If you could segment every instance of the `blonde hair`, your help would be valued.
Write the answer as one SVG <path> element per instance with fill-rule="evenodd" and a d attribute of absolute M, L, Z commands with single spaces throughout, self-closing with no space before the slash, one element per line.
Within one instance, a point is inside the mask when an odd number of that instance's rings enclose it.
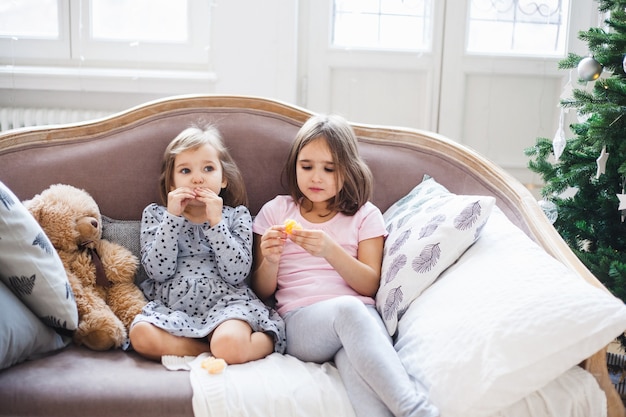
<path fill-rule="evenodd" d="M 307 120 L 298 132 L 283 169 L 283 175 L 286 180 L 288 189 L 293 199 L 299 203 L 304 196 L 297 184 L 296 168 L 298 155 L 304 146 L 318 139 L 325 140 L 330 149 L 335 167 L 335 173 L 337 181 L 342 181 L 343 185 L 336 196 L 329 203 L 328 210 L 337 211 L 347 215 L 353 215 L 371 198 L 373 187 L 373 176 L 365 161 L 360 157 L 357 138 L 350 124 L 342 117 L 335 115 L 316 115 Z"/>
<path fill-rule="evenodd" d="M 175 159 L 177 155 L 185 151 L 195 149 L 206 144 L 211 145 L 217 152 L 221 164 L 223 175 L 227 182 L 227 186 L 221 190 L 220 195 L 222 197 L 224 204 L 233 207 L 248 204 L 247 194 L 243 178 L 239 169 L 223 142 L 221 135 L 216 127 L 210 124 L 208 124 L 203 127 L 194 125 L 184 130 L 173 139 L 168 145 L 164 153 L 161 174 L 159 182 L 160 194 L 163 203 L 167 205 L 167 196 L 173 184 L 173 174 Z"/>

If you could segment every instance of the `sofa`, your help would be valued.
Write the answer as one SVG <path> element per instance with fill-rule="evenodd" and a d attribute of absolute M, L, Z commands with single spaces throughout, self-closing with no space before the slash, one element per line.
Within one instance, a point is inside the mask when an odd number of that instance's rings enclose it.
<path fill-rule="evenodd" d="M 626 414 L 606 367 L 606 346 L 626 329 L 626 310 L 579 261 L 556 232 L 533 196 L 520 182 L 477 152 L 438 134 L 414 129 L 353 123 L 361 153 L 375 175 L 373 201 L 384 213 L 389 232 L 377 304 L 409 374 L 423 381 L 444 416 L 599 416 L 622 417 Z M 260 97 L 208 95 L 188 95 L 152 101 L 102 119 L 72 124 L 24 128 L 0 133 L 0 181 L 23 202 L 55 183 L 70 184 L 88 191 L 98 203 L 103 216 L 103 235 L 138 252 L 139 221 L 144 207 L 159 200 L 157 184 L 165 144 L 192 123 L 215 123 L 243 174 L 248 192 L 250 212 L 255 215 L 266 201 L 285 191 L 281 181 L 281 167 L 296 132 L 312 112 L 294 105 Z M 221 375 L 210 375 L 199 366 L 199 358 L 169 358 L 171 362 L 156 363 L 120 349 L 99 352 L 70 344 L 21 359 L 0 371 L 0 416 L 154 416 L 289 415 L 354 415 L 333 364 L 309 364 L 279 353 L 249 364 L 228 366 Z M 443 261 L 423 275 L 399 266 L 392 240 L 400 234 L 411 243 L 399 249 L 405 255 L 425 248 L 410 235 L 436 214 L 469 204 L 480 210 L 477 223 L 457 239 L 443 231 L 428 248 L 438 247 Z M 388 304 L 392 294 L 397 302 L 402 289 L 401 304 Z M 0 272 L 8 261 L 0 256 Z M 140 267 L 136 281 L 143 279 Z"/>

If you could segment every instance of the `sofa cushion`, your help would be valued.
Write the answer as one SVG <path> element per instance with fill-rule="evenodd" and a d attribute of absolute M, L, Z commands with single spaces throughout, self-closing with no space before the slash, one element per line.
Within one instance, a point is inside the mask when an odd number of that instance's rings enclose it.
<path fill-rule="evenodd" d="M 8 187 L 0 181 L 0 279 L 27 306 L 45 323 L 68 334 L 77 328 L 78 314 L 72 291 L 63 265 L 56 251 L 38 223 Z"/>
<path fill-rule="evenodd" d="M 626 328 L 626 309 L 624 303 L 604 290 L 593 286 L 548 254 L 512 223 L 498 208 L 494 208 L 479 240 L 426 291 L 413 302 L 399 322 L 396 349 L 409 374 L 423 381 L 430 391 L 430 398 L 445 416 L 486 417 L 516 402 L 542 387 L 606 346 Z"/>
<path fill-rule="evenodd" d="M 64 339 L 51 328 L 47 326 L 7 288 L 5 284 L 0 281 L 0 370 L 29 359 L 34 359 L 48 353 L 64 347 L 69 342 L 69 338 Z"/>
<path fill-rule="evenodd" d="M 496 200 L 491 196 L 458 195 L 451 193 L 443 186 L 427 176 L 421 183 L 387 210 L 383 215 L 389 235 L 386 237 L 380 287 L 376 297 L 376 304 L 390 335 L 395 334 L 398 320 L 411 303 L 416 298 L 437 279 L 442 272 L 458 259 L 461 254 L 478 239 L 481 230 L 488 218 Z"/>
<path fill-rule="evenodd" d="M 140 233 L 141 229 L 141 220 L 118 220 L 102 215 L 102 221 L 103 225 L 102 232 L 102 238 L 122 246 L 129 250 L 139 259 L 141 259 Z M 138 285 L 148 277 L 140 261 L 135 280 Z"/>

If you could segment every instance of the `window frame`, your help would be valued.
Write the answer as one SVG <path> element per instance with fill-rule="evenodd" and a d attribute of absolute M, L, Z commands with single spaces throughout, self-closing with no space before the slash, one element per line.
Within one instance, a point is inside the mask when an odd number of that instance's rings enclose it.
<path fill-rule="evenodd" d="M 90 24 L 91 4 L 90 0 L 57 0 L 59 33 L 59 39 L 0 37 L 0 62 L 6 65 L 33 65 L 54 63 L 58 65 L 96 67 L 101 66 L 123 68 L 137 68 L 138 64 L 143 68 L 157 69 L 178 68 L 190 69 L 199 68 L 205 69 L 209 61 L 211 0 L 188 0 L 188 14 L 189 42 L 185 44 L 172 44 L 157 42 L 93 41 L 90 36 Z"/>
<path fill-rule="evenodd" d="M 552 51 L 531 49 L 521 47 L 505 50 L 499 50 L 487 48 L 475 48 L 471 47 L 471 39 L 472 35 L 471 31 L 473 22 L 472 15 L 472 5 L 473 1 L 469 0 L 466 12 L 466 28 L 464 54 L 468 56 L 479 56 L 502 57 L 507 58 L 514 57 L 540 59 L 546 57 L 558 59 L 566 56 L 569 42 L 568 34 L 573 4 L 573 0 L 559 1 L 559 9 L 561 9 L 561 17 L 558 22 L 557 35 L 554 39 L 558 45 Z M 502 21 L 510 26 L 511 35 L 507 35 L 511 42 L 515 42 L 516 30 L 515 26 L 519 23 L 516 17 L 512 20 L 506 21 Z M 513 1 L 513 7 L 519 8 L 518 1 Z M 539 23 L 525 22 L 521 24 L 534 24 L 539 25 Z M 537 4 L 538 9 L 542 4 Z M 491 21 L 497 23 L 497 19 Z"/>
<path fill-rule="evenodd" d="M 342 14 L 350 14 L 349 10 L 338 10 L 336 0 L 331 0 L 329 43 L 329 49 L 342 50 L 348 49 L 363 52 L 383 52 L 428 53 L 432 51 L 433 45 L 433 11 L 435 6 L 433 0 L 425 0 L 424 5 L 426 10 L 424 15 L 398 15 L 422 20 L 423 42 L 419 45 L 414 47 L 402 46 L 387 46 L 386 42 L 382 42 L 380 36 L 380 29 L 384 18 L 393 17 L 394 14 L 384 10 L 379 6 L 378 11 L 368 11 L 363 13 L 376 20 L 379 33 L 378 36 L 378 41 L 370 45 L 362 45 L 339 43 L 335 41 L 335 34 L 337 31 L 337 17 Z"/>
<path fill-rule="evenodd" d="M 0 36 L 0 59 L 5 63 L 14 65 L 24 61 L 30 62 L 35 61 L 44 61 L 66 59 L 70 59 L 70 29 L 69 14 L 70 0 L 57 0 L 59 36 L 58 39 L 34 38 L 24 38 Z"/>

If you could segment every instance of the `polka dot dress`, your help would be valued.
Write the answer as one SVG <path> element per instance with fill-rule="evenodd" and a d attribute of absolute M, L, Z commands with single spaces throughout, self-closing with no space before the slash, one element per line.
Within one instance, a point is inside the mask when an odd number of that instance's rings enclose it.
<path fill-rule="evenodd" d="M 148 322 L 177 336 L 200 338 L 208 336 L 219 324 L 228 319 L 238 319 L 248 322 L 253 330 L 273 334 L 276 352 L 283 353 L 285 349 L 285 333 L 284 322 L 277 312 L 265 305 L 248 286 L 245 280 L 249 274 L 252 262 L 252 221 L 248 210 L 245 206 L 232 207 L 224 206 L 221 222 L 211 228 L 209 224 L 195 224 L 182 217 L 174 216 L 168 213 L 165 207 L 151 203 L 143 212 L 141 237 L 142 263 L 149 278 L 142 283 L 141 287 L 149 302 L 135 319 L 133 324 L 140 321 Z"/>

